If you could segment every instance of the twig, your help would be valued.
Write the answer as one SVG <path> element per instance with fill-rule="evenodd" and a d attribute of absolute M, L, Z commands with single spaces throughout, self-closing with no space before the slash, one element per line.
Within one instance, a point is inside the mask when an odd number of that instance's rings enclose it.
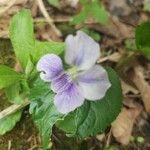
<path fill-rule="evenodd" d="M 33 145 L 30 149 L 27 150 L 33 150 L 39 147 L 37 145 Z"/>
<path fill-rule="evenodd" d="M 105 149 L 108 148 L 109 145 L 111 140 L 112 132 L 112 128 L 111 128 L 108 134 L 108 136 L 106 142 Z"/>
<path fill-rule="evenodd" d="M 116 52 L 111 55 L 101 58 L 97 61 L 97 63 L 101 63 L 106 61 L 109 60 L 114 62 L 118 62 L 120 60 L 121 56 L 121 54 L 117 52 Z"/>
<path fill-rule="evenodd" d="M 14 104 L 12 105 L 0 112 L 0 120 L 3 119 L 11 114 L 16 112 L 26 106 L 31 102 L 29 101 L 24 102 L 26 103 L 20 104 Z"/>
<path fill-rule="evenodd" d="M 53 22 L 59 23 L 62 22 L 70 22 L 71 21 L 71 17 L 59 18 L 61 17 L 57 18 L 59 17 L 55 18 L 54 17 Z M 34 22 L 49 22 L 44 18 L 36 18 L 35 17 Z"/>
<path fill-rule="evenodd" d="M 41 11 L 43 15 L 46 19 L 49 24 L 57 35 L 57 36 L 61 37 L 59 36 L 62 36 L 61 32 L 58 30 L 53 22 L 54 22 L 52 18 L 51 18 L 46 10 L 46 9 L 42 0 L 37 0 L 39 8 Z"/>
<path fill-rule="evenodd" d="M 8 142 L 8 150 L 11 150 L 12 142 L 10 139 Z"/>

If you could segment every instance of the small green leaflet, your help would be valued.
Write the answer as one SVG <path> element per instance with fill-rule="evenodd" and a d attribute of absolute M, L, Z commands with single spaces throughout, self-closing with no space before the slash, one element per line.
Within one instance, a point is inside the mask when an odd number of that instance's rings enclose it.
<path fill-rule="evenodd" d="M 91 13 L 94 17 L 95 17 L 96 21 L 100 23 L 105 25 L 106 23 L 107 25 L 108 19 L 108 12 L 107 12 L 102 4 L 99 6 L 99 1 L 95 2 L 97 1 L 94 1 L 91 10 L 92 8 Z"/>
<path fill-rule="evenodd" d="M 2 119 L 0 119 L 0 135 L 3 135 L 7 132 L 13 129 L 16 124 L 20 119 L 21 117 L 22 111 L 18 111 L 18 112 L 12 114 Z"/>
<path fill-rule="evenodd" d="M 73 112 L 67 115 L 64 120 L 58 121 L 57 123 L 57 127 L 61 129 L 71 136 L 76 136 L 80 138 L 84 138 L 89 136 L 93 136 L 100 132 L 100 133 L 104 132 L 107 127 L 111 124 L 111 122 L 115 120 L 121 110 L 122 104 L 122 92 L 120 82 L 117 75 L 116 74 L 111 68 L 106 68 L 109 76 L 110 81 L 112 85 L 110 89 L 107 92 L 104 98 L 98 101 L 92 102 L 94 101 L 85 101 L 84 105 L 83 105 L 79 108 L 78 108 Z"/>
<path fill-rule="evenodd" d="M 49 143 L 50 137 L 52 133 L 52 128 L 56 121 L 62 118 L 64 116 L 58 112 L 55 107 L 53 101 L 54 93 L 51 92 L 50 89 L 49 85 L 45 83 L 39 79 L 35 82 L 33 89 L 31 91 L 31 95 L 30 97 L 32 101 L 31 100 L 30 108 L 30 112 L 32 115 L 34 121 L 36 125 L 39 130 L 42 140 L 42 144 L 43 150 L 46 150 Z"/>
<path fill-rule="evenodd" d="M 29 56 L 25 70 L 25 73 L 26 77 L 30 77 L 31 74 L 34 69 L 34 65 L 32 61 L 30 56 Z"/>
<path fill-rule="evenodd" d="M 126 46 L 127 50 L 132 51 L 137 51 L 136 42 L 135 44 L 135 39 L 126 39 L 125 42 L 125 48 Z"/>
<path fill-rule="evenodd" d="M 59 8 L 60 7 L 59 0 L 47 0 L 49 4 L 57 8 Z"/>
<path fill-rule="evenodd" d="M 138 51 L 139 51 L 145 54 L 146 55 L 150 55 L 150 21 L 146 22 L 145 22 L 140 25 L 136 28 L 135 35 L 136 41 L 136 45 L 138 49 Z"/>
<path fill-rule="evenodd" d="M 94 40 L 99 41 L 101 38 L 100 34 L 93 30 L 85 27 L 86 28 L 79 29 L 82 31 L 86 33 L 94 39 Z"/>
<path fill-rule="evenodd" d="M 146 11 L 150 12 L 150 2 L 148 2 L 144 4 L 144 11 Z"/>
<path fill-rule="evenodd" d="M 91 2 L 87 0 L 80 0 L 80 1 L 83 6 L 82 11 L 77 15 L 73 17 L 72 23 L 75 24 L 83 23 L 86 19 L 91 16 L 95 18 L 97 22 L 101 23 L 102 24 L 106 24 L 108 21 L 108 13 L 105 9 L 101 2 L 98 0 L 94 0 Z"/>
<path fill-rule="evenodd" d="M 4 65 L 0 65 L 0 89 L 3 88 L 7 87 L 15 83 L 16 82 L 21 80 L 22 78 L 23 80 L 23 75 L 20 74 L 16 72 L 12 69 Z"/>
<path fill-rule="evenodd" d="M 24 96 L 20 93 L 21 91 L 21 86 L 20 82 L 16 82 L 16 83 L 6 88 L 5 87 L 5 92 L 9 102 L 16 104 L 22 104 L 24 102 L 25 96 Z"/>
<path fill-rule="evenodd" d="M 70 23 L 75 24 L 79 24 L 84 22 L 88 17 L 90 10 L 91 6 L 86 4 L 83 8 L 81 12 L 77 15 L 72 18 L 72 22 Z"/>
<path fill-rule="evenodd" d="M 29 59 L 31 55 L 33 58 L 33 63 L 36 63 L 39 58 L 45 54 L 49 53 L 53 53 L 59 55 L 64 49 L 64 45 L 63 43 L 51 42 L 42 42 L 35 40 L 34 36 L 33 27 L 33 21 L 30 10 L 23 9 L 17 13 L 13 18 L 11 21 L 10 26 L 10 35 L 11 41 L 13 45 L 16 56 L 25 71 L 25 69 L 26 67 L 29 62 Z"/>
<path fill-rule="evenodd" d="M 24 80 L 18 81 L 8 87 L 7 86 L 4 90 L 5 92 L 9 102 L 16 104 L 23 104 L 25 101 L 28 94 L 29 96 L 30 90 L 28 83 L 26 79 L 22 79 Z"/>

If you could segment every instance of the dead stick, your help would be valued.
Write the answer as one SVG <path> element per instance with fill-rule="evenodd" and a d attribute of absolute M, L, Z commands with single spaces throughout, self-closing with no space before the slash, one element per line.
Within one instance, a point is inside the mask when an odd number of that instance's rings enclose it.
<path fill-rule="evenodd" d="M 62 34 L 61 33 L 57 28 L 54 23 L 53 19 L 51 18 L 46 10 L 46 9 L 42 0 L 37 0 L 39 8 L 41 11 L 43 15 L 46 19 L 49 24 L 52 28 L 53 30 L 57 35 L 58 36 L 60 37 Z"/>
<path fill-rule="evenodd" d="M 3 119 L 8 116 L 14 113 L 28 105 L 30 102 L 31 101 L 27 101 L 22 104 L 14 104 L 12 105 L 0 112 L 0 120 Z"/>

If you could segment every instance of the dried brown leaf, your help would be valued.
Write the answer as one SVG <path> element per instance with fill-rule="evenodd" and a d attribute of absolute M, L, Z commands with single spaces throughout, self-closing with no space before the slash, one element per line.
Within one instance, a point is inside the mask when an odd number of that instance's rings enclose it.
<path fill-rule="evenodd" d="M 139 104 L 140 103 L 138 103 L 133 99 L 135 98 L 131 98 L 127 96 L 124 97 L 123 105 L 128 108 L 137 108 Z"/>
<path fill-rule="evenodd" d="M 104 140 L 105 136 L 104 132 L 103 134 L 98 134 L 96 137 L 97 140 L 102 141 Z"/>
<path fill-rule="evenodd" d="M 140 92 L 141 94 L 142 99 L 146 110 L 148 113 L 149 115 L 150 113 L 150 86 L 146 80 L 145 81 L 144 72 L 144 68 L 143 70 L 142 66 L 139 66 L 139 65 L 135 67 L 134 70 L 133 81 L 136 86 Z"/>
<path fill-rule="evenodd" d="M 112 15 L 121 16 L 126 16 L 130 14 L 132 10 L 131 9 L 127 3 L 126 1 L 114 0 L 116 1 L 112 0 L 109 0 L 109 3 L 110 7 L 109 5 L 110 11 L 114 14 Z"/>
<path fill-rule="evenodd" d="M 115 137 L 118 142 L 124 145 L 127 145 L 129 143 L 133 127 L 134 123 L 136 119 L 139 115 L 142 109 L 142 108 L 139 104 L 138 107 L 129 109 L 125 108 L 122 109 L 122 111 L 117 118 L 112 124 L 112 133 L 114 137 Z"/>
<path fill-rule="evenodd" d="M 132 92 L 134 94 L 138 94 L 140 92 L 132 86 L 125 82 L 126 81 L 121 80 L 122 90 L 123 88 L 123 94 L 125 95 L 130 92 Z"/>

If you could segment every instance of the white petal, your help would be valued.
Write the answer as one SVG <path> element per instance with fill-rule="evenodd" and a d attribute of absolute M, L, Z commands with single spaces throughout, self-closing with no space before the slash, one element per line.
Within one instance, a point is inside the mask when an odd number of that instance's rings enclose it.
<path fill-rule="evenodd" d="M 100 56 L 100 49 L 99 44 L 94 41 L 93 39 L 83 32 L 82 31 L 78 31 L 76 36 L 69 35 L 66 39 L 65 42 L 66 46 L 65 55 L 65 59 L 66 63 L 67 63 L 74 66 L 74 65 L 78 67 L 81 70 L 86 70 L 93 66 L 96 62 L 97 60 Z"/>
<path fill-rule="evenodd" d="M 72 84 L 69 88 L 61 93 L 57 93 L 55 97 L 54 98 L 54 103 L 58 111 L 63 114 L 66 114 L 72 111 L 73 111 L 77 108 L 81 106 L 84 102 L 84 97 L 82 96 L 80 88 L 75 84 Z"/>
<path fill-rule="evenodd" d="M 84 97 L 87 99 L 92 101 L 101 99 L 102 98 L 105 96 L 107 90 L 110 88 L 111 84 L 108 78 L 107 72 L 105 70 L 102 66 L 96 65 L 94 66 L 88 70 L 78 75 L 78 78 L 79 86 L 82 88 Z"/>

